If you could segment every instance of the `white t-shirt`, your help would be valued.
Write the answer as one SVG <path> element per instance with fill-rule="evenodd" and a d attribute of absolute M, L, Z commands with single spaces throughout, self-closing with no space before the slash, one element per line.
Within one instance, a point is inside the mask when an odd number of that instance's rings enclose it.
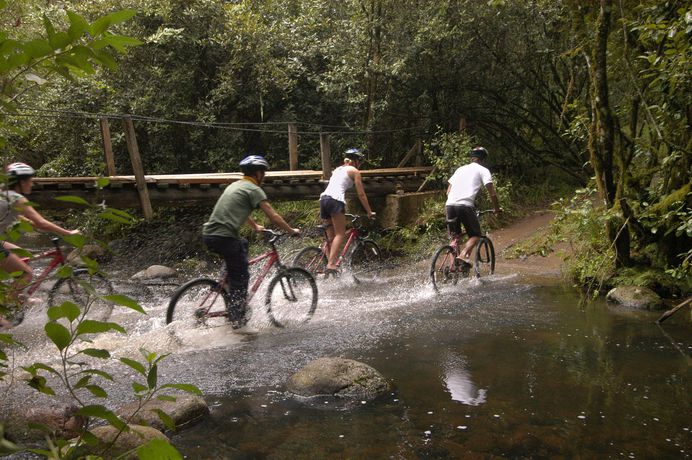
<path fill-rule="evenodd" d="M 445 205 L 456 205 L 475 206 L 475 199 L 478 192 L 482 186 L 492 183 L 492 177 L 489 170 L 476 162 L 471 162 L 469 164 L 459 167 L 448 181 L 451 186 L 447 200 Z"/>
<path fill-rule="evenodd" d="M 336 168 L 333 172 L 326 189 L 320 196 L 329 196 L 334 199 L 345 203 L 345 191 L 353 186 L 353 180 L 348 175 L 348 167 L 343 165 Z"/>

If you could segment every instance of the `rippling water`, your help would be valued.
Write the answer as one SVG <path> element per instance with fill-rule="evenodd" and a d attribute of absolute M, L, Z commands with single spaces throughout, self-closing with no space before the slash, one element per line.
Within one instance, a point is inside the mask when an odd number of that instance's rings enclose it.
<path fill-rule="evenodd" d="M 140 347 L 172 355 L 162 363 L 160 381 L 194 383 L 203 390 L 212 409 L 211 418 L 171 436 L 174 443 L 188 458 L 530 458 L 689 458 L 692 448 L 690 411 L 692 336 L 688 315 L 681 313 L 660 326 L 655 325 L 656 313 L 633 313 L 598 301 L 581 308 L 574 292 L 555 286 L 533 286 L 511 276 L 496 276 L 480 281 L 463 282 L 441 295 L 434 294 L 418 266 L 390 273 L 377 283 L 356 285 L 346 276 L 335 282 L 320 281 L 320 302 L 312 322 L 298 329 L 276 329 L 269 326 L 261 310 L 254 313 L 249 330 L 239 334 L 227 327 L 199 330 L 164 325 L 166 296 L 173 287 L 159 287 L 146 301 L 149 317 L 120 316 L 132 333 L 128 340 L 113 334 L 97 338 L 97 345 L 111 349 L 116 356 L 135 355 Z M 327 401 L 317 407 L 299 401 L 284 392 L 284 383 L 291 374 L 310 361 L 326 355 L 360 360 L 374 367 L 393 383 L 394 391 L 380 399 L 346 408 Z M 128 389 L 114 384 L 109 391 L 117 397 L 126 398 Z"/>

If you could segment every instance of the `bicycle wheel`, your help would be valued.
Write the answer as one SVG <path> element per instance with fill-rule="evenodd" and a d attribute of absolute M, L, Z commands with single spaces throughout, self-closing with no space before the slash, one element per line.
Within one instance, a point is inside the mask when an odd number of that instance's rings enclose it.
<path fill-rule="evenodd" d="M 227 300 L 222 288 L 217 281 L 207 278 L 198 278 L 190 281 L 182 285 L 173 293 L 167 309 L 166 321 L 167 325 L 174 321 L 179 321 L 197 328 L 204 325 L 211 326 L 220 326 L 227 322 L 227 313 L 228 309 Z"/>
<path fill-rule="evenodd" d="M 463 270 L 455 265 L 455 260 L 456 256 L 455 251 L 451 246 L 447 245 L 439 248 L 433 256 L 430 271 L 431 281 L 436 292 L 440 292 L 445 287 L 452 285 L 456 285 L 460 277 L 463 277 Z"/>
<path fill-rule="evenodd" d="M 314 276 L 318 274 L 323 274 L 325 271 L 327 263 L 327 257 L 321 249 L 314 246 L 310 246 L 301 250 L 293 260 L 292 266 L 302 268 L 308 271 Z"/>
<path fill-rule="evenodd" d="M 85 269 L 75 269 L 70 277 L 58 279 L 49 292 L 48 297 L 48 306 L 58 306 L 67 301 L 72 302 L 79 307 L 86 319 L 98 321 L 106 321 L 109 319 L 113 309 L 113 303 L 103 299 L 104 296 L 111 295 L 114 293 L 112 285 L 109 280 L 97 273 L 92 275 Z"/>
<path fill-rule="evenodd" d="M 373 240 L 359 240 L 350 255 L 350 267 L 353 277 L 356 282 L 367 282 L 372 281 L 377 278 L 381 265 L 381 251 L 378 245 Z"/>
<path fill-rule="evenodd" d="M 273 324 L 278 327 L 292 326 L 307 322 L 312 316 L 317 306 L 318 294 L 317 287 L 314 277 L 304 268 L 292 267 L 281 271 L 271 280 L 267 290 L 265 304 L 268 316 Z"/>
<path fill-rule="evenodd" d="M 495 254 L 492 241 L 486 237 L 481 237 L 476 246 L 475 251 L 475 260 L 474 269 L 476 277 L 487 276 L 494 274 L 495 264 Z"/>

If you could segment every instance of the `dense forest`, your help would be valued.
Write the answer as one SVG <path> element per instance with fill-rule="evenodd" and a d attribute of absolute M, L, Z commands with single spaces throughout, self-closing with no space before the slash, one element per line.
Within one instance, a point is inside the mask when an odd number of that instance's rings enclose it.
<path fill-rule="evenodd" d="M 4 162 L 20 160 L 32 163 L 45 175 L 98 175 L 104 172 L 98 116 L 109 115 L 118 168 L 129 166 L 120 120 L 124 114 L 133 116 L 147 173 L 235 171 L 238 159 L 250 152 L 267 154 L 277 169 L 287 167 L 287 123 L 298 124 L 300 167 L 319 169 L 319 133 L 330 133 L 334 156 L 348 146 L 363 147 L 373 165 L 394 166 L 418 139 L 425 145 L 425 161 L 434 163 L 446 155 L 444 136 L 455 135 L 483 145 L 491 152 L 491 170 L 529 188 L 564 182 L 581 192 L 561 210 L 571 210 L 572 231 L 592 230 L 582 254 L 609 254 L 610 276 L 638 267 L 654 270 L 660 285 L 664 277 L 689 290 L 692 226 L 690 179 L 690 126 L 692 9 L 685 1 L 411 0 L 267 0 L 245 1 L 191 0 L 26 0 L 0 3 L 0 89 L 2 109 L 0 116 L 0 154 Z M 131 13 L 111 17 L 110 29 L 93 37 L 80 23 L 124 11 Z M 602 262 L 582 266 L 581 281 L 594 277 Z"/>

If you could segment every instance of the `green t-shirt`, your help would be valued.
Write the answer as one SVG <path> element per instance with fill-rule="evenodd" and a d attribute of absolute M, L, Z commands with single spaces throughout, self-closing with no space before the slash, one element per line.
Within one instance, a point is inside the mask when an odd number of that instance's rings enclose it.
<path fill-rule="evenodd" d="M 209 220 L 203 226 L 202 235 L 209 235 L 239 238 L 239 229 L 247 220 L 253 210 L 259 207 L 260 202 L 268 199 L 262 188 L 247 180 L 238 180 L 227 187 L 215 205 Z"/>

